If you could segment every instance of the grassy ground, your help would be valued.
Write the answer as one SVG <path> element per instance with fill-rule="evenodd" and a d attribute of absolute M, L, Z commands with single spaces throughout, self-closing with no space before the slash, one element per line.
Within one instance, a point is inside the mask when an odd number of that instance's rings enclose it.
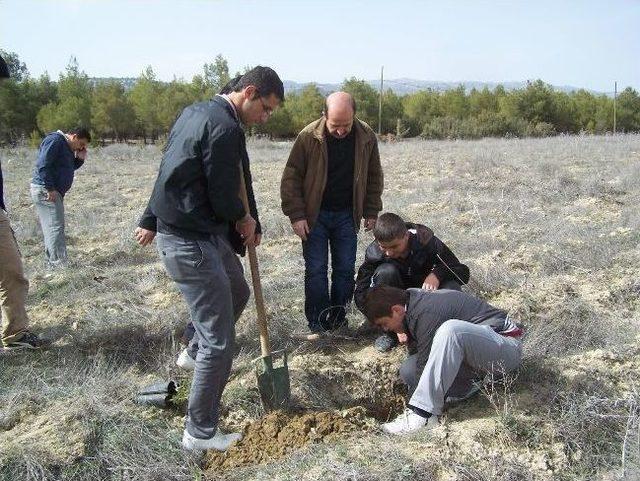
<path fill-rule="evenodd" d="M 226 471 L 202 471 L 198 460 L 185 455 L 179 445 L 183 422 L 181 409 L 163 411 L 136 405 L 132 400 L 138 390 L 154 380 L 172 377 L 188 381 L 173 369 L 178 334 L 187 317 L 185 305 L 157 259 L 154 248 L 139 248 L 131 237 L 155 178 L 160 155 L 156 148 L 115 145 L 93 150 L 65 200 L 71 268 L 51 274 L 44 269 L 42 239 L 27 189 L 35 151 L 21 148 L 0 152 L 5 180 L 5 196 L 31 284 L 28 308 L 34 329 L 53 340 L 52 348 L 42 352 L 0 357 L 0 479 L 155 480 L 217 479 L 348 480 L 450 479 L 469 480 L 630 479 L 638 473 L 640 341 L 636 336 L 640 317 L 639 245 L 640 235 L 640 136 L 619 136 L 438 142 L 412 141 L 380 145 L 385 175 L 384 209 L 430 226 L 472 270 L 469 290 L 510 312 L 529 326 L 523 367 L 517 378 L 487 390 L 483 395 L 449 410 L 443 428 L 393 440 L 364 423 L 362 430 L 295 450 L 275 461 Z M 353 338 L 309 346 L 290 339 L 291 332 L 304 329 L 301 248 L 279 208 L 279 180 L 291 143 L 251 142 L 250 147 L 254 180 L 265 236 L 259 254 L 274 346 L 289 348 L 295 401 L 298 408 L 341 411 L 361 404 L 379 418 L 397 402 L 392 387 L 401 352 L 386 357 L 370 347 L 372 336 L 358 333 L 362 318 L 354 311 L 349 315 Z M 253 307 L 249 307 L 238 324 L 238 349 L 233 376 L 224 396 L 223 426 L 240 429 L 262 417 L 250 361 L 259 353 Z M 358 259 L 371 239 L 370 234 L 360 233 Z"/>

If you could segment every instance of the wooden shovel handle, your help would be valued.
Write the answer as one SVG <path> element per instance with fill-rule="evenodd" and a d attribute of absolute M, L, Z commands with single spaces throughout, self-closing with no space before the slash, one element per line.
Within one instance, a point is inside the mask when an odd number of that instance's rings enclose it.
<path fill-rule="evenodd" d="M 258 260 L 255 245 L 248 245 L 247 248 L 250 264 L 254 298 L 257 312 L 257 322 L 260 336 L 261 352 L 263 357 L 269 356 L 271 351 L 266 316 L 266 311 L 260 278 Z M 240 196 L 246 212 L 250 213 L 247 191 L 242 163 L 240 163 Z"/>

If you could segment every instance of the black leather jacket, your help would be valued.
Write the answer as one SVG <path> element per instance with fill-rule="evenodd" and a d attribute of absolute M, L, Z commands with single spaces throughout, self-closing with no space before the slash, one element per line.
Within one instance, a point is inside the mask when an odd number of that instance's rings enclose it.
<path fill-rule="evenodd" d="M 242 162 L 247 188 L 251 215 L 258 221 L 257 209 L 254 196 L 244 133 L 232 107 L 224 98 L 217 96 L 210 101 L 197 103 L 185 108 L 171 130 L 155 184 L 148 206 L 139 223 L 142 228 L 171 232 L 187 238 L 204 239 L 213 234 L 229 235 L 231 225 L 246 215 L 239 196 L 240 182 L 240 163 Z"/>
<path fill-rule="evenodd" d="M 447 245 L 434 235 L 432 230 L 422 225 L 407 223 L 410 237 L 409 241 L 410 253 L 406 259 L 393 259 L 386 256 L 375 239 L 367 248 L 364 261 L 358 270 L 354 298 L 357 307 L 363 312 L 366 293 L 371 286 L 371 279 L 377 267 L 383 263 L 391 263 L 398 268 L 404 282 L 404 288 L 420 288 L 428 275 L 433 272 L 441 283 L 452 280 L 465 285 L 469 280 L 469 268 L 460 262 Z"/>

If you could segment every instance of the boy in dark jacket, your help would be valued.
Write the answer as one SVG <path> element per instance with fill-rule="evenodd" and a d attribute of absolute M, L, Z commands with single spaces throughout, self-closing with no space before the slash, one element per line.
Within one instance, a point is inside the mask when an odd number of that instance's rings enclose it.
<path fill-rule="evenodd" d="M 375 239 L 367 248 L 364 261 L 358 271 L 354 297 L 357 308 L 364 313 L 364 301 L 368 291 L 373 287 L 379 285 L 387 285 L 403 289 L 412 288 L 421 288 L 427 290 L 448 289 L 461 290 L 461 286 L 469 281 L 469 268 L 461 263 L 444 242 L 434 235 L 432 230 L 422 225 L 408 224 L 399 216 L 393 213 L 384 213 L 379 217 L 373 232 Z M 379 337 L 376 341 L 376 348 L 382 352 L 388 351 L 398 344 L 398 337 L 392 332 Z"/>
<path fill-rule="evenodd" d="M 406 335 L 417 347 L 417 352 L 405 360 L 400 370 L 401 377 L 412 393 L 407 410 L 395 420 L 382 425 L 383 430 L 391 434 L 403 434 L 425 427 L 436 427 L 447 397 L 467 398 L 474 389 L 473 381 L 489 373 L 503 374 L 517 369 L 521 362 L 522 348 L 521 339 L 523 332 L 509 317 L 506 312 L 466 293 L 452 290 L 425 290 L 412 288 L 407 290 L 386 286 L 378 286 L 369 290 L 365 303 L 365 312 L 371 323 L 388 331 Z"/>

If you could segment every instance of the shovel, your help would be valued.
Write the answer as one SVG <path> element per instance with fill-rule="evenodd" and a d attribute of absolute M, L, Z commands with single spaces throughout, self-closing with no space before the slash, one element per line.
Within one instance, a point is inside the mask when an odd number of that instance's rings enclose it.
<path fill-rule="evenodd" d="M 255 360 L 258 386 L 263 408 L 267 411 L 285 408 L 288 404 L 290 397 L 290 382 L 287 361 L 287 354 L 285 350 L 271 352 L 266 316 L 265 305 L 261 286 L 257 254 L 255 246 L 249 244 L 247 247 L 250 264 L 254 296 L 257 314 L 257 322 L 260 336 L 261 356 Z M 241 188 L 240 192 L 242 201 L 246 212 L 250 212 L 243 168 L 240 163 Z M 277 358 L 281 360 L 282 366 L 275 367 L 274 362 Z"/>

